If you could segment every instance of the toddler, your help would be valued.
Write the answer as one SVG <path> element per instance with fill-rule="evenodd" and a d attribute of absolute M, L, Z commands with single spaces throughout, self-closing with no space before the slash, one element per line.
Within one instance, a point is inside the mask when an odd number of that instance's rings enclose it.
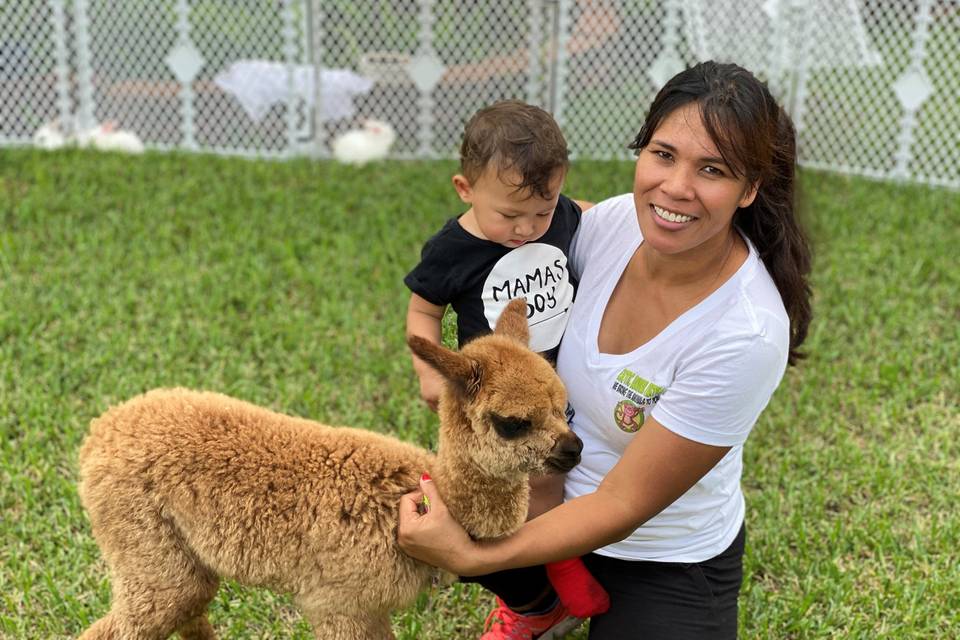
<path fill-rule="evenodd" d="M 516 296 L 526 298 L 531 348 L 554 362 L 577 284 L 570 276 L 566 257 L 579 225 L 581 214 L 590 204 L 569 199 L 560 193 L 569 163 L 566 142 L 555 120 L 540 108 L 517 101 L 502 101 L 479 111 L 467 122 L 460 150 L 461 171 L 452 178 L 453 186 L 469 210 L 451 219 L 423 246 L 420 262 L 403 280 L 412 293 L 407 314 L 407 333 L 441 343 L 441 321 L 448 305 L 456 312 L 459 344 L 491 331 L 505 305 Z M 547 565 L 547 574 L 563 605 L 577 618 L 603 613 L 610 604 L 606 593 L 577 558 Z M 562 502 L 563 476 L 548 476 L 531 480 L 530 519 Z M 442 379 L 424 362 L 413 355 L 413 366 L 418 376 L 422 399 L 436 411 Z M 510 604 L 511 571 L 481 577 L 476 580 Z M 553 608 L 555 601 L 542 603 L 545 610 Z"/>

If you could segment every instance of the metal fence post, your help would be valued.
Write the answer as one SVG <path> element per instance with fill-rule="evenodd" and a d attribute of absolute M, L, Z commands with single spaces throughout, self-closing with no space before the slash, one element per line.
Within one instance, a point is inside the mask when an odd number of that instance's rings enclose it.
<path fill-rule="evenodd" d="M 68 49 L 65 23 L 66 19 L 63 0 L 50 0 L 53 24 L 55 61 L 55 72 L 57 92 L 57 104 L 61 131 L 70 124 L 71 112 L 69 82 Z"/>
<path fill-rule="evenodd" d="M 170 64 L 180 84 L 180 93 L 182 113 L 182 123 L 183 145 L 186 149 L 195 150 L 197 146 L 195 137 L 194 112 L 194 95 L 192 82 L 197 65 L 201 63 L 191 59 L 190 53 L 197 52 L 190 38 L 190 24 L 189 20 L 190 8 L 187 0 L 178 0 L 176 5 L 178 42 L 175 48 L 175 52 L 184 54 L 180 58 L 189 62 L 179 70 L 179 65 Z"/>
<path fill-rule="evenodd" d="M 293 0 L 283 0 L 281 8 L 281 16 L 282 26 L 281 30 L 282 44 L 287 77 L 287 95 L 285 119 L 286 131 L 286 151 L 285 155 L 289 156 L 296 153 L 296 119 L 297 97 L 295 88 L 296 54 L 296 49 L 294 41 L 295 33 L 293 22 Z"/>
<path fill-rule="evenodd" d="M 540 92 L 542 21 L 544 4 L 542 0 L 528 0 L 529 21 L 528 26 L 529 31 L 528 36 L 529 65 L 526 88 L 527 102 L 531 104 L 539 104 L 542 99 Z"/>
<path fill-rule="evenodd" d="M 897 137 L 897 150 L 894 155 L 896 162 L 891 174 L 894 178 L 903 179 L 909 177 L 909 166 L 913 157 L 912 148 L 914 140 L 914 131 L 917 124 L 916 113 L 930 94 L 930 85 L 924 70 L 924 62 L 926 55 L 926 43 L 929 36 L 929 29 L 931 21 L 932 0 L 920 0 L 915 17 L 915 25 L 909 65 L 894 87 L 904 111 L 900 120 L 900 131 Z"/>
<path fill-rule="evenodd" d="M 549 97 L 550 95 L 549 109 L 557 122 L 562 127 L 564 123 L 564 105 L 567 65 L 567 47 L 570 36 L 570 16 L 572 4 L 571 0 L 554 0 L 555 9 L 553 23 L 553 31 L 551 39 L 551 53 L 552 71 L 549 76 L 550 80 Z"/>
<path fill-rule="evenodd" d="M 804 127 L 805 105 L 807 97 L 807 82 L 809 71 L 809 57 L 812 37 L 810 31 L 812 5 L 808 4 L 798 3 L 794 0 L 793 4 L 801 21 L 800 30 L 798 59 L 793 70 L 792 77 L 787 83 L 790 93 L 787 103 L 787 110 L 793 121 L 798 140 Z"/>
<path fill-rule="evenodd" d="M 417 123 L 419 124 L 419 153 L 421 157 L 429 158 L 435 156 L 432 144 L 434 119 L 433 109 L 434 105 L 432 90 L 439 78 L 439 74 L 434 68 L 437 63 L 436 55 L 433 45 L 433 27 L 434 23 L 433 8 L 433 0 L 420 0 L 418 17 L 419 29 L 419 45 L 416 57 L 411 64 L 423 68 L 421 72 L 414 71 L 413 76 L 414 82 L 419 90 Z"/>
<path fill-rule="evenodd" d="M 315 157 L 324 157 L 328 155 L 326 148 L 326 131 L 324 122 L 322 106 L 323 102 L 322 71 L 324 64 L 323 46 L 324 40 L 324 23 L 323 0 L 307 0 L 306 6 L 309 12 L 309 16 L 306 22 L 308 29 L 307 41 L 309 54 L 307 58 L 312 64 L 312 72 L 314 79 L 314 92 L 313 101 L 311 155 Z"/>
<path fill-rule="evenodd" d="M 78 130 L 84 130 L 92 128 L 95 122 L 95 106 L 94 102 L 89 31 L 89 21 L 87 15 L 87 0 L 74 0 L 74 25 L 76 45 L 76 70 L 77 76 L 78 110 L 75 125 Z"/>

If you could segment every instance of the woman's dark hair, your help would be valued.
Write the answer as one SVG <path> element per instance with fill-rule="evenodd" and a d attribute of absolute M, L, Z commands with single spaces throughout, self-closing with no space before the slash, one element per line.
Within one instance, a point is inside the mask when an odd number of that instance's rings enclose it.
<path fill-rule="evenodd" d="M 749 185 L 758 184 L 757 194 L 752 204 L 737 210 L 732 221 L 754 244 L 779 292 L 790 320 L 789 364 L 793 364 L 804 355 L 797 350 L 805 340 L 811 318 L 811 289 L 807 278 L 811 267 L 811 253 L 808 241 L 795 213 L 795 182 L 796 148 L 794 127 L 789 117 L 772 96 L 767 87 L 748 71 L 734 64 L 722 64 L 709 61 L 701 63 L 674 76 L 659 92 L 654 100 L 641 130 L 629 147 L 639 153 L 650 141 L 653 134 L 664 120 L 677 109 L 692 103 L 698 104 L 704 126 L 728 166 L 737 178 L 744 175 Z"/>

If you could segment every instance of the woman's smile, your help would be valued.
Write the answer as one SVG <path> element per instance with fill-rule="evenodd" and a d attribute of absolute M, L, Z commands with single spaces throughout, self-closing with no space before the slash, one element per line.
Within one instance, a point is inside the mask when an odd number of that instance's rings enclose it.
<path fill-rule="evenodd" d="M 651 204 L 650 206 L 655 218 L 660 225 L 669 229 L 679 229 L 683 228 L 688 224 L 698 219 L 694 216 L 670 210 L 655 204 Z"/>

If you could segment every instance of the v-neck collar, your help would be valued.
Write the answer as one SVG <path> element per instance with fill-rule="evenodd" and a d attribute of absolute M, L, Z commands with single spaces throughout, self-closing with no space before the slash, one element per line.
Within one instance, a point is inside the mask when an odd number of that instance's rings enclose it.
<path fill-rule="evenodd" d="M 591 316 L 588 335 L 592 337 L 588 346 L 587 357 L 589 363 L 598 365 L 624 360 L 632 360 L 669 338 L 726 300 L 730 299 L 729 293 L 740 286 L 743 281 L 748 278 L 759 259 L 755 248 L 750 240 L 738 230 L 748 248 L 748 255 L 742 264 L 715 290 L 676 318 L 657 334 L 631 351 L 621 354 L 602 353 L 599 348 L 599 336 L 603 317 L 615 288 L 623 277 L 626 268 L 634 254 L 642 244 L 643 240 L 638 226 L 637 240 L 623 255 L 615 266 L 617 274 L 617 278 L 610 278 L 599 298 L 604 303 L 595 305 Z"/>

